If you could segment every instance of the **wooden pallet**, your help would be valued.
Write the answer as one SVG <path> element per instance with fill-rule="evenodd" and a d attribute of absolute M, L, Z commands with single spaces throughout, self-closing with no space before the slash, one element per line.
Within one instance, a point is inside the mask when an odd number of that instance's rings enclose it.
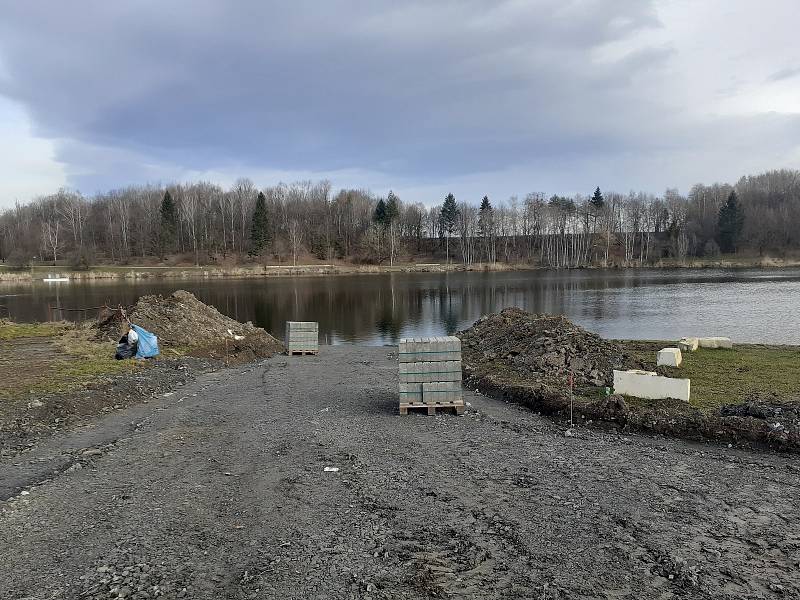
<path fill-rule="evenodd" d="M 294 355 L 318 355 L 319 351 L 317 350 L 288 350 L 287 349 L 286 354 L 291 356 Z"/>
<path fill-rule="evenodd" d="M 401 402 L 399 405 L 399 414 L 404 415 L 408 414 L 409 409 L 426 409 L 428 415 L 434 415 L 437 409 L 454 409 L 457 415 L 462 415 L 465 410 L 465 405 L 463 402 L 453 403 L 424 403 L 420 402 L 414 403 Z"/>

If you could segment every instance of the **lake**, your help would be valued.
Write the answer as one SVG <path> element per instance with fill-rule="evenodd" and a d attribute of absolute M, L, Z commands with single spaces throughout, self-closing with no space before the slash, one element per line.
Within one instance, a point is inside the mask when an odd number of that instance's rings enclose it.
<path fill-rule="evenodd" d="M 479 316 L 509 306 L 518 306 L 530 311 L 563 314 L 583 326 L 606 337 L 645 339 L 676 339 L 685 335 L 722 335 L 740 342 L 800 344 L 800 269 L 756 270 L 637 269 L 623 270 L 422 273 L 254 279 L 174 280 L 115 280 L 81 283 L 3 284 L 0 289 L 0 315 L 22 321 L 47 320 L 48 306 L 72 309 L 132 303 L 141 295 L 185 289 L 235 319 L 254 323 L 281 337 L 285 320 L 318 320 L 322 343 L 394 344 L 401 337 L 451 334 L 472 324 Z M 81 314 L 65 310 L 60 314 L 69 319 Z"/>

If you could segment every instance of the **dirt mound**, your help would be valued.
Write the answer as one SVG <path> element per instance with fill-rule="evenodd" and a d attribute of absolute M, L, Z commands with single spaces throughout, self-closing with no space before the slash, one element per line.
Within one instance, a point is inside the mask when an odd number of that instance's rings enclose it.
<path fill-rule="evenodd" d="M 604 339 L 576 325 L 563 316 L 532 314 L 517 308 L 506 308 L 501 313 L 484 316 L 469 329 L 458 334 L 462 340 L 464 361 L 474 368 L 492 363 L 496 366 L 500 363 L 505 371 L 510 371 L 526 379 L 532 379 L 542 384 L 564 388 L 571 373 L 576 386 L 611 386 L 613 382 L 613 369 L 641 367 L 639 361 L 628 355 L 619 343 Z"/>
<path fill-rule="evenodd" d="M 172 347 L 189 348 L 190 354 L 215 358 L 243 354 L 242 358 L 257 359 L 271 356 L 283 350 L 283 345 L 263 329 L 255 326 L 250 322 L 241 323 L 220 313 L 217 309 L 200 301 L 190 292 L 179 290 L 168 296 L 152 295 L 142 296 L 128 312 L 128 316 L 132 322 L 156 334 L 160 345 L 167 348 Z M 115 312 L 97 324 L 100 334 L 106 336 L 118 330 L 120 315 Z"/>

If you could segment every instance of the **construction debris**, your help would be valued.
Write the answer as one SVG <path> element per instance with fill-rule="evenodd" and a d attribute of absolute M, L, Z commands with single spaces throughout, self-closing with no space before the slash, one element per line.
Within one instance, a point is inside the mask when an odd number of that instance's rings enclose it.
<path fill-rule="evenodd" d="M 244 324 L 222 314 L 215 308 L 202 302 L 189 292 L 180 289 L 169 296 L 153 295 L 143 296 L 125 313 L 130 321 L 154 333 L 163 347 L 188 350 L 191 355 L 215 358 L 222 358 L 235 355 L 245 359 L 267 358 L 282 351 L 283 345 L 263 329 L 255 326 L 250 321 Z M 115 340 L 122 317 L 120 311 L 108 315 L 96 324 L 101 336 L 109 337 L 112 332 Z"/>
<path fill-rule="evenodd" d="M 463 344 L 465 361 L 471 368 L 479 370 L 484 366 L 502 367 L 528 380 L 532 379 L 544 386 L 553 386 L 566 392 L 567 383 L 571 375 L 576 386 L 588 386 L 601 387 L 613 385 L 613 369 L 641 368 L 640 362 L 627 354 L 620 343 L 605 339 L 576 325 L 563 316 L 532 314 L 518 308 L 506 308 L 501 313 L 484 316 L 469 329 L 458 334 Z"/>

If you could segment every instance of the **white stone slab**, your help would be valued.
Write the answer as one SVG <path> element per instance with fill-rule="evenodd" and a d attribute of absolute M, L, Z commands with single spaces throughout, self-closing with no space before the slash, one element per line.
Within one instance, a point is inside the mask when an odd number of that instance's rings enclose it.
<path fill-rule="evenodd" d="M 664 348 L 657 353 L 657 366 L 681 367 L 682 359 L 681 349 L 677 348 L 670 347 Z"/>
<path fill-rule="evenodd" d="M 729 337 L 707 337 L 705 338 L 699 338 L 698 343 L 700 348 L 715 349 L 732 349 L 733 345 Z"/>
<path fill-rule="evenodd" d="M 683 352 L 693 352 L 697 350 L 699 345 L 699 339 L 696 337 L 683 337 L 678 343 L 678 348 Z"/>
<path fill-rule="evenodd" d="M 664 377 L 652 372 L 638 370 L 622 371 L 614 370 L 614 393 L 640 398 L 653 399 L 662 399 L 673 398 L 688 402 L 690 395 L 690 380 Z"/>

